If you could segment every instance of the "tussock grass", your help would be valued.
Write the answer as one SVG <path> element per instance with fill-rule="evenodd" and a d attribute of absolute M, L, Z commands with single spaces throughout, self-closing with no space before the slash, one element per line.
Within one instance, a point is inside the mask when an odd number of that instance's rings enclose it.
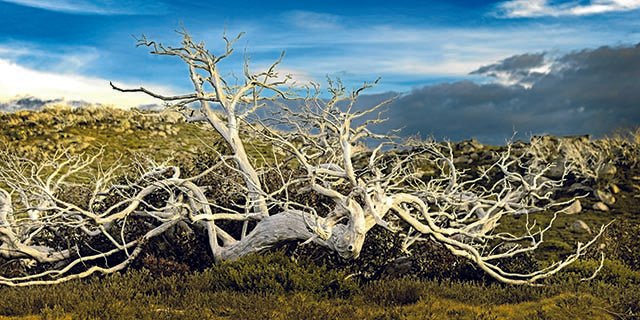
<path fill-rule="evenodd" d="M 543 287 L 526 287 L 465 281 L 456 282 L 407 278 L 360 283 L 340 272 L 305 262 L 295 262 L 280 252 L 266 255 L 246 257 L 236 262 L 225 263 L 200 272 L 159 276 L 145 269 L 80 281 L 68 282 L 61 285 L 23 288 L 0 288 L 0 316 L 27 319 L 87 319 L 91 318 L 110 319 L 364 319 L 613 319 L 615 314 L 637 314 L 640 309 L 638 273 L 627 270 L 633 276 L 618 274 L 617 277 L 633 277 L 634 281 L 614 281 L 610 278 L 589 283 L 573 281 L 571 277 Z M 619 270 L 611 268 L 607 272 L 616 274 Z M 573 272 L 581 272 L 580 265 Z"/>

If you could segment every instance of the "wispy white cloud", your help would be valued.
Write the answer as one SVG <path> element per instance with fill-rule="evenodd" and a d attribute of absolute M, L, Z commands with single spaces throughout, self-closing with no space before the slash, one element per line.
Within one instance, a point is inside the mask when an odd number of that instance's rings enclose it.
<path fill-rule="evenodd" d="M 255 28 L 248 35 L 251 39 L 248 51 L 262 53 L 262 59 L 268 59 L 266 54 L 280 49 L 293 51 L 287 53 L 282 65 L 297 70 L 304 70 L 314 78 L 322 80 L 325 74 L 347 73 L 369 77 L 379 75 L 384 78 L 397 77 L 425 78 L 432 77 L 463 77 L 480 66 L 495 62 L 509 56 L 524 52 L 558 50 L 572 50 L 585 47 L 601 45 L 608 36 L 606 30 L 586 32 L 580 27 L 559 27 L 552 25 L 534 28 L 518 26 L 498 29 L 486 27 L 475 28 L 435 27 L 415 27 L 381 24 L 362 26 L 341 26 L 339 31 L 329 33 L 318 31 L 293 31 L 278 34 L 265 29 Z"/>
<path fill-rule="evenodd" d="M 54 47 L 45 47 L 28 42 L 12 41 L 0 43 L 0 59 L 4 59 L 18 63 L 27 66 L 34 65 L 39 67 L 39 69 L 46 69 L 51 72 L 62 73 L 81 73 L 85 71 L 87 67 L 94 65 L 101 57 L 101 51 L 95 47 L 83 46 L 70 46 L 58 45 Z"/>
<path fill-rule="evenodd" d="M 78 14 L 115 15 L 121 15 L 154 14 L 166 12 L 166 5 L 161 1 L 140 0 L 132 1 L 91 0 L 0 0 L 1 1 L 30 7 L 53 11 Z"/>
<path fill-rule="evenodd" d="M 321 29 L 325 30 L 336 29 L 340 28 L 341 17 L 336 15 L 309 11 L 297 10 L 295 11 L 291 11 L 283 14 L 284 18 L 289 21 L 289 23 L 295 27 L 309 29 Z"/>
<path fill-rule="evenodd" d="M 457 26 L 402 24 L 383 20 L 366 23 L 356 19 L 310 12 L 291 12 L 274 15 L 282 19 L 275 26 L 272 19 L 238 20 L 227 25 L 229 34 L 244 30 L 248 34 L 236 44 L 237 53 L 224 63 L 223 70 L 242 75 L 243 46 L 251 60 L 251 66 L 257 71 L 273 62 L 284 49 L 287 53 L 281 65 L 281 74 L 292 73 L 299 83 L 311 80 L 322 83 L 327 75 L 340 76 L 349 87 L 381 76 L 383 80 L 379 90 L 407 91 L 413 87 L 436 81 L 451 81 L 464 78 L 481 66 L 524 52 L 558 51 L 562 52 L 601 45 L 613 42 L 629 43 L 637 40 L 637 35 L 618 33 L 616 25 L 596 28 L 589 24 L 567 24 L 560 21 L 546 24 L 500 22 L 501 26 Z M 145 79 L 155 79 L 156 83 L 166 81 L 171 86 L 188 90 L 184 77 L 174 75 L 185 70 L 173 66 L 180 64 L 173 59 L 135 60 L 148 66 L 154 65 L 160 68 L 120 68 L 127 63 L 128 54 L 113 55 L 107 50 L 88 47 L 72 47 L 64 48 L 24 43 L 0 43 L 0 58 L 32 71 L 81 76 L 92 79 L 97 76 L 114 79 L 113 74 L 122 73 L 121 79 L 134 79 L 146 84 Z M 198 26 L 194 28 L 194 39 L 204 40 L 215 54 L 221 46 L 222 26 Z M 312 18 L 328 22 L 323 27 L 320 22 L 311 24 L 323 28 L 303 28 L 299 24 Z M 169 36 L 158 40 L 174 45 L 177 37 L 168 31 Z M 105 67 L 101 61 L 108 61 L 111 67 Z M 107 69 L 116 65 L 120 70 Z"/>
<path fill-rule="evenodd" d="M 49 100 L 53 99 L 76 100 L 112 105 L 119 107 L 133 107 L 146 104 L 158 103 L 158 101 L 142 94 L 122 94 L 111 89 L 108 80 L 95 77 L 90 77 L 74 74 L 64 74 L 40 71 L 25 67 L 8 60 L 0 58 L 0 100 L 7 101 L 17 96 L 34 96 L 40 99 Z M 150 86 L 154 90 L 168 94 L 173 93 L 171 89 L 160 86 Z M 139 87 L 139 84 L 119 84 L 126 87 Z"/>
<path fill-rule="evenodd" d="M 511 0 L 499 4 L 497 8 L 496 15 L 500 17 L 511 18 L 554 16 L 580 16 L 598 14 L 610 12 L 615 12 L 635 10 L 640 8 L 640 0 L 593 0 L 589 1 L 585 4 L 575 1 L 571 1 L 560 3 L 552 3 L 548 0 Z"/>

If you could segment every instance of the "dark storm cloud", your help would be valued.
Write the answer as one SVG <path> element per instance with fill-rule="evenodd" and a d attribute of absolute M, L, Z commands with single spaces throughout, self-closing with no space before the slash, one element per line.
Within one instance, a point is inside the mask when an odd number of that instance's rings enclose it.
<path fill-rule="evenodd" d="M 431 135 L 436 137 L 457 140 L 474 137 L 489 143 L 502 143 L 516 131 L 525 139 L 527 135 L 545 133 L 559 135 L 590 134 L 598 137 L 618 130 L 640 126 L 640 44 L 634 47 L 603 47 L 596 49 L 573 52 L 556 58 L 550 58 L 544 54 L 529 54 L 514 56 L 495 64 L 479 68 L 474 73 L 493 77 L 497 73 L 519 79 L 521 84 L 504 85 L 495 83 L 483 84 L 467 81 L 434 85 L 422 87 L 400 97 L 389 108 L 389 121 L 380 130 L 402 126 L 405 135 L 420 133 L 423 137 Z M 548 73 L 529 71 L 549 63 Z M 526 86 L 520 85 L 529 80 L 534 81 Z"/>
<path fill-rule="evenodd" d="M 501 62 L 482 67 L 474 71 L 470 74 L 485 74 L 497 72 L 527 72 L 531 69 L 544 65 L 544 53 L 535 53 L 533 54 L 525 54 L 513 56 L 503 60 Z"/>
<path fill-rule="evenodd" d="M 75 108 L 80 107 L 85 107 L 93 104 L 80 100 L 65 100 L 61 98 L 55 99 L 42 99 L 31 96 L 24 96 L 22 97 L 17 97 L 11 100 L 4 102 L 0 102 L 0 112 L 14 112 L 20 110 L 39 110 L 48 105 L 53 105 L 60 104 L 70 106 Z M 94 105 L 100 105 L 99 103 Z"/>
<path fill-rule="evenodd" d="M 469 74 L 475 75 L 479 75 L 496 78 L 505 83 L 513 84 L 515 83 L 520 84 L 528 88 L 546 74 L 540 71 L 550 62 L 545 61 L 545 53 L 527 53 L 529 54 L 516 55 L 503 60 L 497 63 L 481 67 Z"/>
<path fill-rule="evenodd" d="M 41 99 L 31 96 L 27 96 L 23 97 L 16 97 L 16 98 L 6 102 L 0 102 L 0 111 L 9 112 L 13 112 L 19 110 L 37 110 L 41 109 L 45 105 L 62 101 L 62 99 L 57 99 L 45 100 Z"/>

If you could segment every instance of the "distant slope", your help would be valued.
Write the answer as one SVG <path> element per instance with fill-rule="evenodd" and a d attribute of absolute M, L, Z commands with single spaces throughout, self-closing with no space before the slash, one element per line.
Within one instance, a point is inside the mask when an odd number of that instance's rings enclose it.
<path fill-rule="evenodd" d="M 53 106 L 38 111 L 24 110 L 7 113 L 0 113 L 0 143 L 7 144 L 23 156 L 34 159 L 51 154 L 57 150 L 68 148 L 70 152 L 95 152 L 101 148 L 105 149 L 106 161 L 111 163 L 121 155 L 125 156 L 140 153 L 159 159 L 168 158 L 177 154 L 197 153 L 197 148 L 205 143 L 210 145 L 218 139 L 213 131 L 203 126 L 185 123 L 177 113 L 140 112 L 106 107 L 93 107 L 73 108 L 66 106 Z"/>

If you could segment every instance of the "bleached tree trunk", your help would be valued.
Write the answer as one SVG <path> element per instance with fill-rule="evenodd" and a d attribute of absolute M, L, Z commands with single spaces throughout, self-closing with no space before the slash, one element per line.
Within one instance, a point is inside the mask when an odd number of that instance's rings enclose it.
<path fill-rule="evenodd" d="M 52 269 L 18 277 L 0 277 L 0 283 L 11 286 L 56 283 L 97 273 L 107 273 L 121 270 L 140 254 L 145 243 L 179 223 L 202 224 L 206 227 L 211 251 L 217 260 L 235 259 L 286 241 L 314 242 L 347 258 L 359 257 L 368 230 L 378 225 L 403 234 L 406 247 L 430 240 L 442 243 L 454 254 L 469 259 L 490 275 L 502 282 L 516 284 L 535 284 L 557 272 L 583 255 L 602 233 L 605 226 L 589 243 L 578 246 L 574 254 L 544 269 L 521 274 L 511 273 L 500 268 L 500 260 L 537 249 L 550 226 L 527 225 L 521 234 L 496 233 L 500 218 L 510 215 L 525 215 L 562 206 L 569 202 L 555 203 L 547 189 L 561 185 L 563 181 L 543 180 L 541 172 L 525 177 L 511 169 L 523 164 L 507 152 L 477 179 L 468 179 L 455 167 L 451 146 L 433 142 L 399 143 L 391 137 L 372 133 L 368 126 L 384 121 L 374 114 L 389 101 L 364 110 L 353 110 L 360 93 L 371 84 L 349 93 L 339 81 L 329 81 L 329 98 L 322 98 L 318 85 L 312 84 L 305 98 L 296 98 L 288 83 L 291 77 L 277 74 L 278 60 L 263 72 L 251 73 L 246 63 L 241 84 L 232 85 L 222 78 L 218 63 L 233 52 L 232 45 L 237 39 L 225 39 L 226 49 L 220 56 L 213 55 L 200 43 L 196 43 L 184 32 L 181 47 L 170 47 L 142 38 L 138 45 L 150 47 L 153 54 L 179 57 L 188 67 L 195 92 L 182 95 L 166 96 L 142 88 L 124 89 L 112 84 L 113 89 L 123 92 L 143 92 L 168 104 L 167 109 L 181 112 L 188 122 L 204 122 L 210 125 L 228 145 L 230 154 L 221 154 L 219 163 L 193 177 L 182 177 L 179 168 L 163 165 L 147 168 L 137 180 L 124 185 L 115 185 L 115 169 L 98 172 L 94 179 L 88 207 L 67 203 L 59 195 L 69 177 L 82 172 L 97 159 L 59 153 L 50 162 L 37 163 L 2 152 L 4 166 L 0 172 L 0 256 L 7 260 L 16 259 L 50 265 Z M 235 187 L 246 195 L 247 202 L 240 209 L 222 206 L 207 198 L 206 187 L 197 184 L 198 178 L 223 167 L 241 176 L 242 183 Z M 61 229 L 86 237 L 105 237 L 112 248 L 92 255 L 82 256 L 76 245 L 64 249 L 54 243 L 33 243 L 34 239 L 46 237 L 47 232 Z M 257 167 L 245 145 L 253 139 L 269 143 L 274 153 L 258 155 L 272 160 L 269 166 Z M 140 236 L 132 239 L 125 234 L 126 220 L 144 216 L 149 229 Z M 416 158 L 427 159 L 439 169 L 439 177 L 424 181 L 413 163 Z M 92 266 L 79 273 L 75 267 L 112 256 L 121 256 L 121 262 L 111 267 Z M 323 208 L 295 200 L 294 194 L 319 196 L 326 201 Z M 219 221 L 228 221 L 243 225 L 243 233 L 237 238 L 220 226 Z M 256 118 L 255 111 L 267 105 L 279 105 L 275 117 Z M 280 178 L 280 185 L 270 190 L 266 187 L 264 173 L 270 171 Z M 149 203 L 149 198 L 158 192 L 168 196 L 161 205 Z M 367 139 L 380 141 L 372 151 L 361 147 Z M 108 205 L 101 202 L 105 195 L 117 196 L 119 202 Z M 398 220 L 411 226 L 410 230 L 397 229 Z M 502 178 L 491 180 L 490 172 L 499 172 Z M 508 250 L 498 250 L 506 243 L 515 243 Z M 24 212 L 34 213 L 34 219 L 24 219 Z M 479 187 L 480 180 L 492 186 Z M 396 153 L 385 152 L 385 148 L 400 151 Z M 11 195 L 20 198 L 17 206 Z M 288 176 L 287 169 L 297 174 Z M 256 225 L 249 230 L 249 221 Z"/>

